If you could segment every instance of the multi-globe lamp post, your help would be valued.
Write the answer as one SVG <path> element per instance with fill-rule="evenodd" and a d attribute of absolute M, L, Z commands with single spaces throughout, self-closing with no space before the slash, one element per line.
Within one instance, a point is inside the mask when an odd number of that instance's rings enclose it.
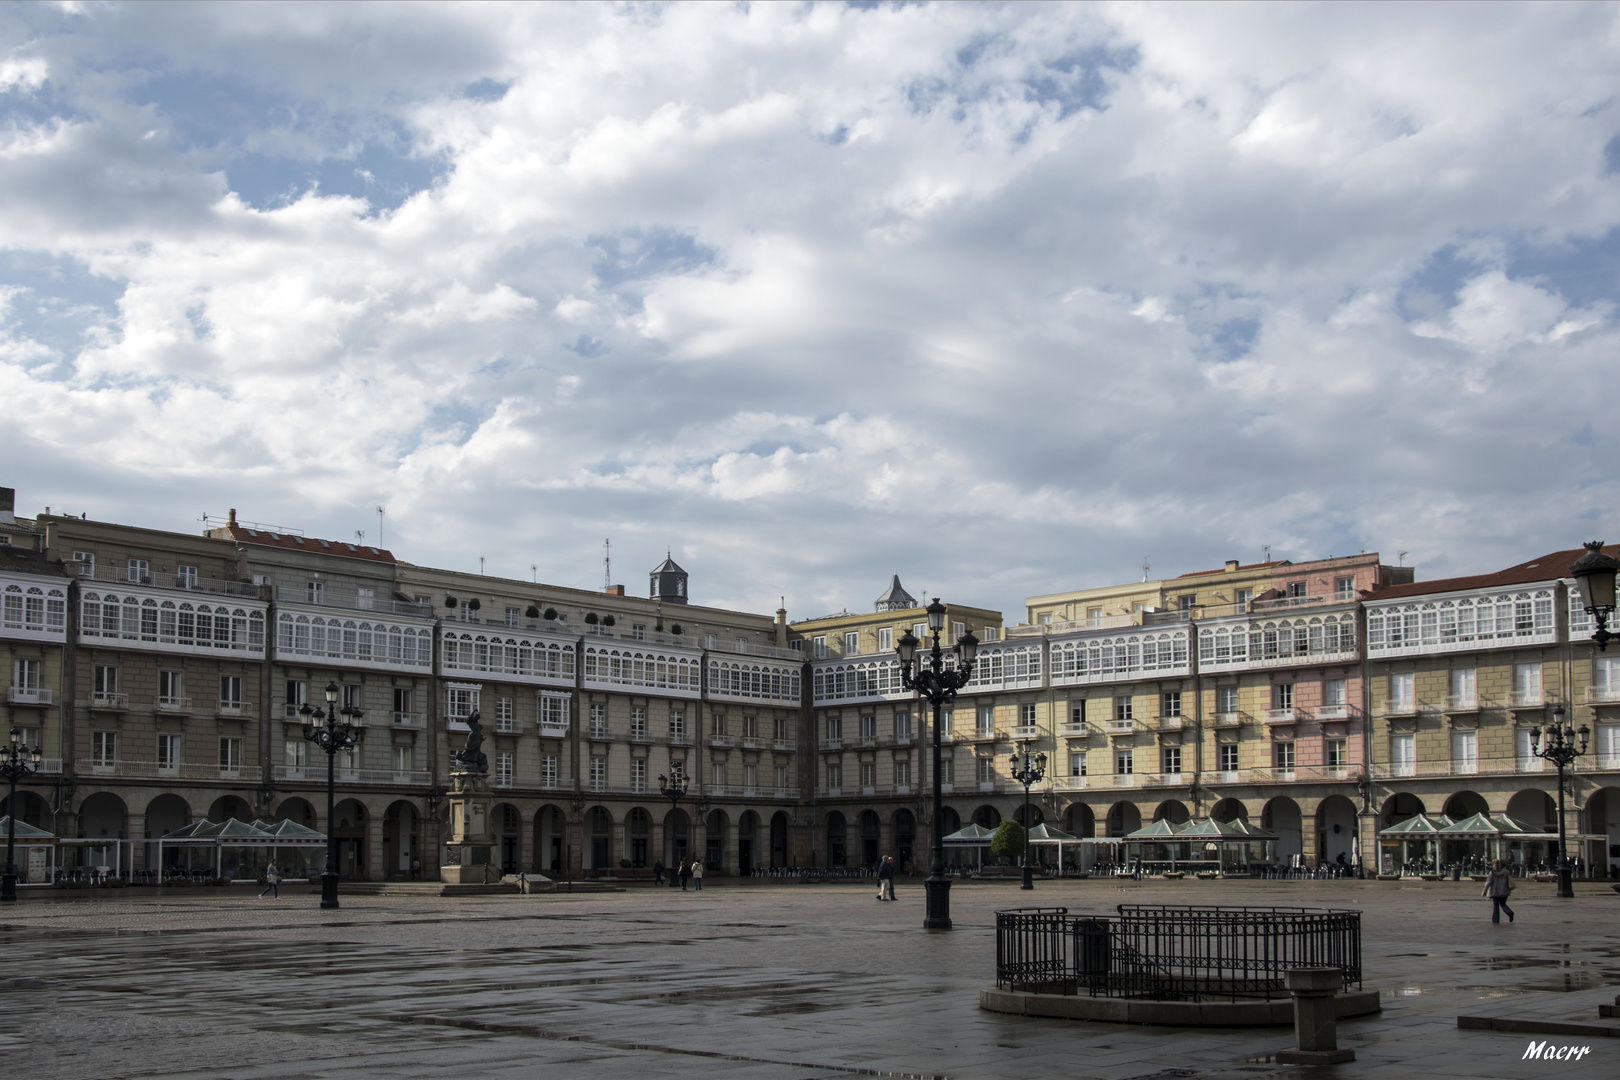
<path fill-rule="evenodd" d="M 954 668 L 947 668 L 940 638 L 945 626 L 947 608 L 936 598 L 926 609 L 932 643 L 925 666 L 918 664 L 917 650 L 921 642 L 908 630 L 896 645 L 904 690 L 916 692 L 931 703 L 933 728 L 932 749 L 932 847 L 930 873 L 925 882 L 925 929 L 951 929 L 949 902 L 950 881 L 945 872 L 942 829 L 943 819 L 941 776 L 941 712 L 944 705 L 954 701 L 958 690 L 965 686 L 971 677 L 979 641 L 970 633 L 961 634 L 951 651 L 955 658 Z"/>
<path fill-rule="evenodd" d="M 669 827 L 671 864 L 668 869 L 671 887 L 679 887 L 679 859 L 674 830 L 678 828 L 679 819 L 678 812 L 678 801 L 687 794 L 688 783 L 683 772 L 677 771 L 671 776 L 660 775 L 658 779 L 660 794 L 671 801 L 672 807 Z"/>
<path fill-rule="evenodd" d="M 1023 821 L 1025 832 L 1021 889 L 1033 890 L 1033 876 L 1028 836 L 1031 816 L 1029 791 L 1032 785 L 1039 783 L 1044 777 L 1047 757 L 1045 753 L 1031 754 L 1027 742 L 1023 748 L 1022 756 L 1016 752 L 1010 756 L 1010 774 L 1013 780 L 1023 786 L 1025 795 Z"/>
<path fill-rule="evenodd" d="M 1602 541 L 1585 542 L 1586 553 L 1570 567 L 1570 574 L 1575 578 L 1585 612 L 1592 618 L 1597 627 L 1590 637 L 1600 651 L 1605 651 L 1608 643 L 1620 636 L 1610 631 L 1608 625 L 1616 606 L 1616 584 L 1620 560 L 1604 552 Z M 1547 744 L 1542 746 L 1542 732 L 1538 729 L 1532 731 L 1533 751 L 1537 756 L 1554 762 L 1559 774 L 1559 850 L 1557 896 L 1573 898 L 1572 870 L 1565 846 L 1566 830 L 1564 807 L 1564 772 L 1567 766 L 1587 751 L 1590 729 L 1584 724 L 1578 729 L 1564 722 L 1562 707 L 1554 710 L 1554 725 L 1546 732 Z"/>
<path fill-rule="evenodd" d="M 339 878 L 337 840 L 335 834 L 335 756 L 339 751 L 355 747 L 358 740 L 357 728 L 364 711 L 352 706 L 337 707 L 341 690 L 335 682 L 329 682 L 324 691 L 326 709 L 314 709 L 307 702 L 297 711 L 304 717 L 303 734 L 305 739 L 315 744 L 328 755 L 327 859 L 322 875 L 321 908 L 339 908 L 338 883 Z"/>
<path fill-rule="evenodd" d="M 1587 752 L 1590 730 L 1585 724 L 1577 730 L 1564 722 L 1565 710 L 1560 706 L 1553 711 L 1554 723 L 1544 732 L 1539 726 L 1531 731 L 1531 750 L 1534 755 L 1554 763 L 1558 774 L 1558 798 L 1557 803 L 1559 846 L 1557 869 L 1557 896 L 1561 898 L 1573 898 L 1572 869 L 1566 846 L 1565 795 L 1565 769 Z"/>
<path fill-rule="evenodd" d="M 0 775 L 6 779 L 9 786 L 6 860 L 4 874 L 0 881 L 0 902 L 15 902 L 17 898 L 16 887 L 17 875 L 14 861 L 15 829 L 18 812 L 16 794 L 18 781 L 38 771 L 42 760 L 40 747 L 30 748 L 23 744 L 21 730 L 14 727 L 10 731 L 9 745 L 0 751 Z"/>

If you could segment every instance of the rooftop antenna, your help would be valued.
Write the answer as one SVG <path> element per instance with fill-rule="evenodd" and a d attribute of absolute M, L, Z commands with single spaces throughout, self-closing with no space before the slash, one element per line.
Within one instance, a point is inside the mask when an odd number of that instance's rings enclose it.
<path fill-rule="evenodd" d="M 537 564 L 531 564 L 532 582 L 537 583 Z"/>
<path fill-rule="evenodd" d="M 363 547 L 365 534 L 363 530 L 356 530 L 355 534 L 357 539 L 357 544 L 362 545 Z"/>
<path fill-rule="evenodd" d="M 1404 566 L 1404 559 L 1407 554 L 1409 554 L 1409 551 L 1403 550 L 1398 553 L 1398 566 Z"/>
<path fill-rule="evenodd" d="M 480 575 L 483 576 L 485 572 L 485 557 L 480 556 Z"/>
<path fill-rule="evenodd" d="M 1271 545 L 1265 544 L 1263 547 L 1263 562 L 1270 562 Z"/>
<path fill-rule="evenodd" d="M 604 539 L 604 591 L 610 591 L 612 586 L 611 577 L 611 546 L 610 539 Z"/>
<path fill-rule="evenodd" d="M 386 507 L 382 505 L 375 506 L 375 511 L 379 519 L 378 538 L 378 544 L 380 548 L 384 543 L 384 520 L 386 512 Z"/>
<path fill-rule="evenodd" d="M 1146 583 L 1149 579 L 1149 575 L 1151 568 L 1151 563 L 1145 555 L 1142 565 L 1142 582 Z"/>

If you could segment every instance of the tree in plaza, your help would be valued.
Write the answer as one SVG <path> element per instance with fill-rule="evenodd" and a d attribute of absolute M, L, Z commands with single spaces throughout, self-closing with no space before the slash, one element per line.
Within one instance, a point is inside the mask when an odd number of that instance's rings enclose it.
<path fill-rule="evenodd" d="M 1026 836 L 1024 828 L 1015 820 L 1009 818 L 1001 823 L 992 837 L 990 845 L 990 853 L 992 857 L 1002 857 L 1016 859 L 1021 856 L 1025 848 Z"/>

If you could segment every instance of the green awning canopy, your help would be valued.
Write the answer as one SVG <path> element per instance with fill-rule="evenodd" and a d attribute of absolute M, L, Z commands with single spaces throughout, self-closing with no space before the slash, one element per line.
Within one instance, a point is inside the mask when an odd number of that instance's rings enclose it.
<path fill-rule="evenodd" d="M 1189 829 L 1190 823 L 1172 823 L 1165 819 L 1161 819 L 1126 835 L 1126 840 L 1164 840 L 1178 837 Z"/>
<path fill-rule="evenodd" d="M 976 823 L 972 823 L 963 828 L 942 838 L 942 844 L 948 846 L 989 846 L 995 831 L 984 828 Z"/>
<path fill-rule="evenodd" d="M 1079 842 L 1079 838 L 1046 823 L 1041 823 L 1029 830 L 1026 839 L 1029 844 L 1052 844 L 1075 843 Z"/>
<path fill-rule="evenodd" d="M 1413 840 L 1436 838 L 1443 829 L 1455 823 L 1444 814 L 1417 814 L 1412 817 L 1380 831 L 1378 835 L 1383 838 Z"/>
<path fill-rule="evenodd" d="M 1236 842 L 1259 841 L 1273 841 L 1278 839 L 1276 835 L 1257 828 L 1239 820 L 1228 822 L 1221 822 L 1212 818 L 1189 825 L 1176 835 L 1181 839 Z"/>
<path fill-rule="evenodd" d="M 16 841 L 29 843 L 48 842 L 57 842 L 59 838 L 54 834 L 30 825 L 25 822 L 18 821 L 14 824 Z M 0 816 L 0 838 L 9 835 L 9 831 L 12 827 L 11 818 L 7 816 Z"/>

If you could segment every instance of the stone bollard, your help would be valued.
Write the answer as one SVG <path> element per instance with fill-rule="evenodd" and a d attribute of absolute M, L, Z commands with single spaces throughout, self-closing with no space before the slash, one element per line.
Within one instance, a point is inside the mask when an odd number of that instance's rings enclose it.
<path fill-rule="evenodd" d="M 1279 1051 L 1275 1056 L 1277 1063 L 1320 1065 L 1348 1062 L 1355 1059 L 1354 1049 L 1337 1049 L 1336 1030 L 1336 995 L 1343 987 L 1341 971 L 1333 968 L 1301 968 L 1285 972 L 1285 985 L 1292 995 L 1295 1015 L 1296 1049 Z"/>

